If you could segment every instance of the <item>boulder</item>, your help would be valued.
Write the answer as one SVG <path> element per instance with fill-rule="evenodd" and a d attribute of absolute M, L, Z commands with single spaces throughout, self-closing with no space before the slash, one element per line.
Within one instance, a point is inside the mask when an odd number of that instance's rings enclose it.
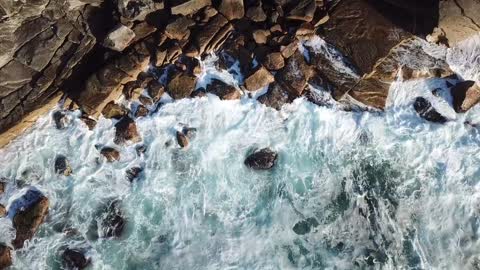
<path fill-rule="evenodd" d="M 0 204 L 0 218 L 2 218 L 6 216 L 7 214 L 7 213 L 6 209 L 4 205 Z"/>
<path fill-rule="evenodd" d="M 282 69 L 285 65 L 285 62 L 283 57 L 281 53 L 279 52 L 275 52 L 268 54 L 263 61 L 263 66 L 270 70 L 274 71 Z"/>
<path fill-rule="evenodd" d="M 19 209 L 15 214 L 13 218 L 13 226 L 16 231 L 16 236 L 12 243 L 15 249 L 22 248 L 26 240 L 30 240 L 35 234 L 40 226 L 44 221 L 47 214 L 48 214 L 49 202 L 48 198 L 40 194 L 38 191 L 31 190 L 23 197 L 36 197 L 32 201 L 27 207 Z"/>
<path fill-rule="evenodd" d="M 147 91 L 149 95 L 153 100 L 154 102 L 158 102 L 165 91 L 165 87 L 161 83 L 156 80 L 153 80 L 148 84 Z"/>
<path fill-rule="evenodd" d="M 168 83 L 166 88 L 169 95 L 174 99 L 181 99 L 189 97 L 194 90 L 196 85 L 197 77 L 188 74 L 184 72 L 177 72 L 173 77 Z"/>
<path fill-rule="evenodd" d="M 312 74 L 312 69 L 308 65 L 305 60 L 303 56 L 298 50 L 294 55 L 287 60 L 284 68 L 279 71 L 276 75 L 276 79 L 285 90 L 287 90 L 292 97 L 299 97 L 302 93 L 306 86 L 308 81 Z"/>
<path fill-rule="evenodd" d="M 132 167 L 126 171 L 126 177 L 128 181 L 132 183 L 134 181 L 138 178 L 143 170 L 143 168 L 141 167 Z"/>
<path fill-rule="evenodd" d="M 453 98 L 453 106 L 454 110 L 458 113 L 463 113 L 467 111 L 474 106 L 480 101 L 480 84 L 473 81 L 465 81 L 457 84 L 451 89 L 451 94 Z"/>
<path fill-rule="evenodd" d="M 176 134 L 176 138 L 178 143 L 180 147 L 185 148 L 189 145 L 189 140 L 187 136 L 182 132 L 181 131 L 177 131 Z"/>
<path fill-rule="evenodd" d="M 266 170 L 270 169 L 274 166 L 277 159 L 278 154 L 270 149 L 268 148 L 265 148 L 258 150 L 251 154 L 245 159 L 244 164 L 248 167 L 255 170 Z"/>
<path fill-rule="evenodd" d="M 318 221 L 314 218 L 307 218 L 307 219 L 299 221 L 294 225 L 293 230 L 297 235 L 304 235 L 311 232 L 311 230 L 319 225 Z"/>
<path fill-rule="evenodd" d="M 258 29 L 254 31 L 253 32 L 252 34 L 253 38 L 257 44 L 266 44 L 268 38 L 271 34 L 269 30 L 259 29 Z"/>
<path fill-rule="evenodd" d="M 176 20 L 169 24 L 167 26 L 164 33 L 168 38 L 178 40 L 185 40 L 189 38 L 190 32 L 189 28 L 194 25 L 196 25 L 194 21 L 186 17 L 180 17 L 176 19 Z"/>
<path fill-rule="evenodd" d="M 273 76 L 265 67 L 261 66 L 249 76 L 245 79 L 244 84 L 245 88 L 249 91 L 255 91 L 260 89 L 268 85 L 274 81 L 274 77 Z"/>
<path fill-rule="evenodd" d="M 149 111 L 145 106 L 140 104 L 137 108 L 137 109 L 135 113 L 135 117 L 144 117 L 148 115 Z"/>
<path fill-rule="evenodd" d="M 100 154 L 104 156 L 107 160 L 109 162 L 117 161 L 120 160 L 120 155 L 119 151 L 113 148 L 109 147 L 103 147 L 100 152 Z"/>
<path fill-rule="evenodd" d="M 139 102 L 145 106 L 149 106 L 153 105 L 154 102 L 153 102 L 152 98 L 149 97 L 145 95 L 141 95 L 139 98 Z"/>
<path fill-rule="evenodd" d="M 118 123 L 115 124 L 115 135 L 114 142 L 117 144 L 123 144 L 127 142 L 128 141 L 135 143 L 140 141 L 141 139 L 136 126 L 135 121 L 128 116 L 124 116 Z"/>
<path fill-rule="evenodd" d="M 189 1 L 185 1 L 182 3 L 171 7 L 171 14 L 174 15 L 184 15 L 184 16 L 193 14 L 205 7 L 212 5 L 211 0 L 187 0 Z"/>
<path fill-rule="evenodd" d="M 0 269 L 5 269 L 12 265 L 12 257 L 11 252 L 12 252 L 11 248 L 4 244 L 5 243 L 0 243 Z"/>
<path fill-rule="evenodd" d="M 67 269 L 84 269 L 90 265 L 91 263 L 91 258 L 86 256 L 85 252 L 83 250 L 75 248 L 66 248 L 62 253 L 61 257 L 64 265 Z"/>
<path fill-rule="evenodd" d="M 72 169 L 69 162 L 66 157 L 62 155 L 58 155 L 55 159 L 54 167 L 56 175 L 57 174 L 61 174 L 65 176 L 69 176 L 72 172 Z"/>
<path fill-rule="evenodd" d="M 457 0 L 453 1 L 439 1 L 439 18 L 438 27 L 444 32 L 450 46 L 454 46 L 460 42 L 470 38 L 476 35 L 480 32 L 480 13 L 477 11 L 480 10 L 480 2 L 476 0 Z"/>
<path fill-rule="evenodd" d="M 246 13 L 246 17 L 255 22 L 264 22 L 267 18 L 267 16 L 264 11 L 262 7 L 262 3 L 263 2 L 259 1 L 254 5 L 249 7 Z"/>
<path fill-rule="evenodd" d="M 121 52 L 127 48 L 135 38 L 135 32 L 134 32 L 128 27 L 124 25 L 119 25 L 109 33 L 103 42 L 104 46 L 113 50 Z"/>
<path fill-rule="evenodd" d="M 442 115 L 436 111 L 436 110 L 429 101 L 422 97 L 417 97 L 414 102 L 414 106 L 413 104 L 415 110 L 420 116 L 428 121 L 438 123 L 443 123 L 447 122 L 447 119 Z"/>
<path fill-rule="evenodd" d="M 114 102 L 114 101 L 110 101 L 112 102 L 107 103 L 105 107 L 103 108 L 102 113 L 105 118 L 110 119 L 120 119 L 126 115 L 128 114 L 128 109 L 121 105 Z"/>
<path fill-rule="evenodd" d="M 213 94 L 218 96 L 220 99 L 225 100 L 230 100 L 239 99 L 241 96 L 241 92 L 235 87 L 231 85 L 229 85 L 220 80 L 214 79 L 212 81 L 207 87 L 206 91 Z"/>
<path fill-rule="evenodd" d="M 269 107 L 271 107 L 277 110 L 280 110 L 282 106 L 290 101 L 289 97 L 288 92 L 283 89 L 278 83 L 274 82 L 275 83 L 270 84 L 267 92 L 259 97 L 258 100 L 261 103 Z"/>
<path fill-rule="evenodd" d="M 4 182 L 6 179 L 0 177 L 0 195 L 4 193 L 6 186 L 6 182 Z"/>
<path fill-rule="evenodd" d="M 231 20 L 243 18 L 245 13 L 244 8 L 244 0 L 221 0 L 221 2 L 219 6 L 218 11 L 223 14 L 223 16 L 229 20 Z"/>
<path fill-rule="evenodd" d="M 314 0 L 299 0 L 293 8 L 287 15 L 286 18 L 288 19 L 295 20 L 299 20 L 308 22 L 312 20 L 313 19 L 316 8 L 316 1 Z"/>
<path fill-rule="evenodd" d="M 57 129 L 65 129 L 68 125 L 70 121 L 67 115 L 62 111 L 57 111 L 53 113 L 52 117 L 54 121 L 55 125 Z"/>
<path fill-rule="evenodd" d="M 80 118 L 85 124 L 88 128 L 89 130 L 93 130 L 95 127 L 97 123 L 96 120 L 95 120 L 91 118 L 86 115 L 82 115 Z"/>
<path fill-rule="evenodd" d="M 184 48 L 184 54 L 186 50 L 187 51 L 195 52 L 192 56 L 196 56 L 212 52 L 218 50 L 221 46 L 228 38 L 233 30 L 232 24 L 221 14 L 217 14 L 209 20 L 209 21 L 205 26 L 199 27 L 196 29 L 195 33 L 191 39 L 191 43 Z"/>
<path fill-rule="evenodd" d="M 126 219 L 124 218 L 124 214 L 121 208 L 121 200 L 114 200 L 109 202 L 103 210 L 103 215 L 102 213 L 100 222 L 101 230 L 101 236 L 106 238 L 115 237 L 120 237 L 122 234 L 126 225 Z"/>

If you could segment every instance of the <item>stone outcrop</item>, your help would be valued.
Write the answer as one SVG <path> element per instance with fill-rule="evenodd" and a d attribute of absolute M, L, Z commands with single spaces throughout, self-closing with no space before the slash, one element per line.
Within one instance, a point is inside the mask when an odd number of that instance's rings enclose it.
<path fill-rule="evenodd" d="M 72 169 L 69 162 L 66 157 L 62 155 L 58 155 L 55 159 L 54 167 L 55 171 L 55 173 L 60 174 L 65 176 L 69 176 L 72 172 Z"/>
<path fill-rule="evenodd" d="M 268 85 L 274 81 L 274 77 L 267 69 L 262 66 L 260 66 L 257 70 L 252 73 L 249 77 L 245 79 L 244 85 L 247 90 L 250 91 L 255 91 L 260 89 Z"/>
<path fill-rule="evenodd" d="M 450 1 L 440 1 L 439 14 L 439 21 L 438 26 L 444 33 L 449 45 L 451 46 L 480 33 L 480 13 L 477 11 L 480 10 L 480 1 L 474 0 L 454 0 Z"/>
<path fill-rule="evenodd" d="M 266 170 L 270 169 L 275 165 L 278 155 L 277 153 L 272 150 L 268 148 L 265 148 L 258 150 L 251 154 L 245 159 L 244 164 L 248 167 L 255 170 Z"/>
<path fill-rule="evenodd" d="M 463 113 L 467 111 L 474 106 L 480 101 L 480 84 L 473 81 L 466 81 L 456 84 L 451 90 L 451 94 L 453 98 L 453 106 L 454 110 L 458 113 Z"/>

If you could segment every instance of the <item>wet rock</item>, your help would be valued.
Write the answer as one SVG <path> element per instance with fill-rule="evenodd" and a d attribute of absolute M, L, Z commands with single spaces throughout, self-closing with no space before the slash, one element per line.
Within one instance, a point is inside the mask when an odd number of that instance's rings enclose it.
<path fill-rule="evenodd" d="M 68 269 L 84 269 L 90 265 L 91 263 L 91 258 L 87 257 L 84 251 L 74 248 L 66 248 L 62 253 L 61 257 L 64 265 Z"/>
<path fill-rule="evenodd" d="M 294 41 L 289 44 L 284 46 L 281 46 L 280 50 L 283 57 L 286 59 L 290 58 L 297 50 L 298 46 L 298 41 Z"/>
<path fill-rule="evenodd" d="M 299 0 L 296 4 L 296 5 L 289 13 L 286 18 L 288 19 L 295 20 L 307 21 L 308 22 L 312 20 L 315 12 L 316 7 L 316 3 L 315 0 Z"/>
<path fill-rule="evenodd" d="M 279 52 L 273 52 L 275 53 L 271 53 L 266 56 L 263 62 L 263 66 L 267 68 L 268 70 L 272 70 L 274 71 L 282 69 L 285 65 L 285 62 L 283 57 L 281 53 Z"/>
<path fill-rule="evenodd" d="M 135 148 L 136 151 L 138 156 L 140 156 L 145 153 L 147 149 L 145 145 L 140 145 Z"/>
<path fill-rule="evenodd" d="M 293 56 L 288 59 L 285 67 L 276 74 L 276 80 L 294 97 L 302 96 L 301 95 L 306 86 L 307 82 L 312 75 L 312 70 L 307 64 L 302 54 L 298 50 Z"/>
<path fill-rule="evenodd" d="M 135 143 L 140 141 L 141 139 L 139 134 L 134 120 L 127 116 L 125 116 L 116 124 L 115 125 L 115 131 L 116 129 L 114 141 L 117 144 L 123 144 L 127 142 L 128 141 Z"/>
<path fill-rule="evenodd" d="M 473 81 L 465 81 L 457 84 L 451 89 L 451 93 L 453 98 L 453 104 L 454 110 L 458 113 L 463 113 L 467 111 L 474 106 L 480 101 L 480 84 Z"/>
<path fill-rule="evenodd" d="M 119 104 L 117 104 L 113 101 L 107 103 L 105 107 L 103 108 L 102 113 L 105 118 L 110 119 L 119 119 L 128 114 L 128 110 L 126 108 Z"/>
<path fill-rule="evenodd" d="M 175 99 L 181 99 L 189 97 L 195 88 L 197 77 L 182 72 L 178 72 L 169 82 L 167 85 L 167 91 L 170 96 Z"/>
<path fill-rule="evenodd" d="M 95 127 L 97 123 L 95 120 L 85 115 L 83 117 L 82 115 L 80 119 L 86 124 L 89 130 L 93 130 Z"/>
<path fill-rule="evenodd" d="M 0 243 L 0 269 L 5 269 L 12 265 L 12 257 L 11 252 L 12 252 L 11 248 L 4 244 L 5 243 Z"/>
<path fill-rule="evenodd" d="M 159 101 L 161 97 L 164 93 L 165 91 L 165 87 L 161 83 L 156 80 L 153 80 L 148 84 L 147 91 L 149 95 L 153 100 L 155 102 Z"/>
<path fill-rule="evenodd" d="M 274 81 L 274 77 L 273 76 L 265 67 L 261 66 L 252 74 L 244 80 L 245 88 L 249 91 L 255 91 L 260 89 L 266 86 Z"/>
<path fill-rule="evenodd" d="M 182 132 L 181 131 L 177 131 L 176 134 L 176 138 L 178 143 L 180 147 L 185 148 L 189 145 L 189 140 L 187 136 Z"/>
<path fill-rule="evenodd" d="M 123 212 L 121 208 L 121 200 L 114 200 L 109 202 L 103 210 L 103 214 L 101 215 L 101 219 L 100 224 L 102 233 L 101 236 L 106 238 L 113 237 L 120 237 L 122 234 L 126 225 L 126 220 L 125 220 Z"/>
<path fill-rule="evenodd" d="M 267 18 L 267 16 L 264 11 L 262 7 L 262 2 L 258 0 L 257 4 L 253 5 L 254 6 L 249 7 L 246 13 L 246 17 L 255 22 L 262 22 L 266 20 Z"/>
<path fill-rule="evenodd" d="M 207 87 L 206 91 L 213 94 L 218 96 L 220 99 L 225 100 L 231 100 L 238 99 L 241 97 L 241 93 L 238 89 L 231 85 L 226 84 L 222 81 L 215 79 L 212 80 L 212 81 Z"/>
<path fill-rule="evenodd" d="M 61 174 L 65 176 L 69 176 L 72 172 L 72 169 L 69 162 L 66 157 L 62 155 L 58 155 L 55 160 L 54 168 L 56 174 Z"/>
<path fill-rule="evenodd" d="M 178 40 L 185 40 L 189 38 L 190 32 L 189 28 L 194 25 L 196 25 L 194 21 L 186 17 L 180 17 L 173 21 L 172 23 L 168 24 L 165 30 L 165 34 L 168 38 Z"/>
<path fill-rule="evenodd" d="M 270 169 L 274 166 L 277 159 L 278 154 L 270 149 L 268 148 L 265 148 L 258 150 L 251 154 L 245 159 L 244 164 L 248 167 L 255 170 L 266 170 Z"/>
<path fill-rule="evenodd" d="M 117 161 L 120 160 L 120 152 L 117 150 L 113 148 L 109 147 L 105 147 L 101 149 L 100 154 L 104 156 L 107 160 L 109 162 Z"/>
<path fill-rule="evenodd" d="M 311 230 L 319 225 L 318 221 L 314 218 L 308 218 L 306 219 L 298 222 L 294 225 L 293 230 L 294 232 L 299 235 L 304 235 L 311 232 Z"/>
<path fill-rule="evenodd" d="M 6 182 L 3 181 L 7 179 L 5 179 L 0 177 L 0 195 L 4 193 L 6 186 Z"/>
<path fill-rule="evenodd" d="M 243 0 L 221 0 L 220 7 L 219 5 L 218 11 L 224 15 L 228 20 L 240 19 L 240 18 L 244 17 L 245 12 L 244 9 L 244 5 Z"/>
<path fill-rule="evenodd" d="M 5 217 L 7 213 L 6 209 L 4 205 L 0 204 L 0 218 L 1 218 Z"/>
<path fill-rule="evenodd" d="M 55 111 L 52 116 L 55 123 L 56 128 L 59 129 L 64 129 L 68 126 L 69 122 L 69 120 L 67 116 L 64 112 L 60 111 Z"/>
<path fill-rule="evenodd" d="M 31 196 L 36 198 L 28 207 L 19 209 L 15 214 L 13 218 L 13 226 L 16 231 L 16 236 L 12 243 L 14 248 L 18 249 L 23 247 L 25 241 L 31 239 L 35 234 L 40 226 L 43 222 L 47 214 L 48 214 L 49 202 L 48 198 L 42 195 L 37 191 L 30 190 L 24 197 L 28 197 Z"/>
<path fill-rule="evenodd" d="M 268 39 L 268 38 L 271 34 L 269 30 L 257 29 L 252 33 L 253 37 L 253 38 L 257 44 L 266 44 Z"/>
<path fill-rule="evenodd" d="M 113 50 L 121 52 L 122 51 L 126 49 L 134 39 L 135 38 L 135 34 L 130 28 L 123 25 L 118 25 L 117 27 L 108 34 L 104 42 L 104 46 Z"/>
<path fill-rule="evenodd" d="M 283 105 L 289 102 L 289 97 L 288 92 L 283 89 L 278 83 L 275 82 L 271 84 L 270 83 L 267 93 L 261 95 L 258 99 L 259 102 L 269 107 L 271 107 L 277 110 L 280 110 Z"/>
<path fill-rule="evenodd" d="M 442 115 L 436 111 L 436 110 L 429 101 L 422 97 L 417 97 L 414 102 L 414 108 L 417 113 L 423 118 L 429 121 L 437 123 L 443 123 L 447 122 L 447 119 Z"/>
<path fill-rule="evenodd" d="M 141 95 L 139 98 L 139 102 L 143 104 L 145 106 L 149 106 L 153 105 L 154 102 L 153 102 L 152 98 L 149 97 L 145 95 Z"/>
<path fill-rule="evenodd" d="M 126 171 L 126 177 L 128 181 L 132 183 L 134 181 L 138 178 L 143 170 L 143 168 L 139 167 L 132 167 Z"/>
<path fill-rule="evenodd" d="M 205 7 L 212 5 L 211 0 L 190 0 L 185 2 L 171 7 L 171 11 L 172 15 L 184 15 L 184 16 L 188 15 L 193 14 Z"/>
<path fill-rule="evenodd" d="M 136 113 L 135 111 L 135 116 L 136 118 L 140 117 L 144 117 L 148 115 L 149 111 L 144 105 L 139 105 L 137 108 Z"/>
<path fill-rule="evenodd" d="M 206 23 L 213 17 L 218 14 L 218 11 L 214 8 L 211 6 L 207 6 L 197 13 L 196 13 L 194 18 L 195 20 L 196 21 L 200 23 Z"/>

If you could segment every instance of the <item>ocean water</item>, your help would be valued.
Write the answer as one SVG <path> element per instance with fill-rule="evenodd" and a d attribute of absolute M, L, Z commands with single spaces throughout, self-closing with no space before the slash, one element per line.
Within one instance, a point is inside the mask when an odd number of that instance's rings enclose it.
<path fill-rule="evenodd" d="M 480 269 L 480 167 L 480 130 L 474 126 L 479 120 L 480 109 L 475 107 L 465 114 L 456 114 L 451 107 L 451 99 L 444 78 L 393 83 L 385 111 L 346 112 L 336 106 L 320 107 L 300 98 L 276 112 L 245 96 L 235 101 L 222 101 L 214 96 L 165 103 L 155 114 L 136 121 L 143 140 L 139 143 L 118 147 L 113 142 L 115 120 L 101 119 L 92 132 L 79 120 L 80 112 L 68 112 L 70 123 L 65 130 L 57 130 L 50 114 L 41 118 L 32 129 L 0 151 L 0 175 L 9 179 L 8 188 L 0 200 L 11 211 L 8 218 L 0 219 L 0 241 L 10 242 L 14 235 L 11 225 L 11 216 L 26 190 L 37 189 L 50 199 L 50 214 L 34 238 L 21 250 L 14 251 L 14 269 L 61 269 L 60 250 L 66 246 L 85 248 L 92 261 L 90 269 L 403 269 Z M 111 199 L 119 199 L 128 224 L 121 238 L 106 239 L 92 236 L 92 223 L 99 219 L 98 208 Z M 278 152 L 279 158 L 273 170 L 260 172 L 248 169 L 242 161 L 254 148 L 269 147 Z M 445 124 L 428 123 L 416 114 L 412 105 L 416 96 L 425 96 L 450 121 Z M 472 42 L 460 51 L 449 50 L 452 68 L 465 78 L 479 75 L 461 63 L 470 58 L 478 43 Z M 202 73 L 199 84 L 204 84 L 214 76 L 237 85 L 242 77 L 214 69 L 215 55 L 203 62 L 207 71 Z M 178 148 L 174 132 L 186 125 L 197 129 L 188 149 Z M 54 174 L 54 160 L 58 154 L 67 156 L 74 173 L 68 177 Z M 121 161 L 108 163 L 99 155 L 98 146 L 114 146 L 120 150 Z M 126 169 L 140 165 L 145 169 L 139 178 L 131 184 L 126 178 Z M 309 232 L 299 236 L 293 227 L 310 223 Z M 145 145 L 147 150 L 140 157 L 135 150 L 137 145 Z M 78 232 L 72 236 L 67 230 Z"/>

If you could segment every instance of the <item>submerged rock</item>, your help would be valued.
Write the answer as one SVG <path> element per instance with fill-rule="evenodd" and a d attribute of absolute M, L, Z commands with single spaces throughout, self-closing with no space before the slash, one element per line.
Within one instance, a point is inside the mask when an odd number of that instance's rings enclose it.
<path fill-rule="evenodd" d="M 40 226 L 43 222 L 47 214 L 48 214 L 49 202 L 48 198 L 44 196 L 38 191 L 31 190 L 23 197 L 27 200 L 33 199 L 29 197 L 37 197 L 28 207 L 19 209 L 15 214 L 13 218 L 13 226 L 16 231 L 16 236 L 12 243 L 14 248 L 18 249 L 23 247 L 25 241 L 31 239 L 37 231 Z"/>
<path fill-rule="evenodd" d="M 453 98 L 453 104 L 454 110 L 458 113 L 463 113 L 467 111 L 474 106 L 480 101 L 480 84 L 473 81 L 464 81 L 466 82 L 461 82 L 456 85 L 451 89 L 451 93 Z"/>
<path fill-rule="evenodd" d="M 241 95 L 240 91 L 235 87 L 227 84 L 222 81 L 215 79 L 212 80 L 212 81 L 207 87 L 206 91 L 213 94 L 217 95 L 220 99 L 225 100 L 231 100 L 238 99 L 242 96 Z"/>
<path fill-rule="evenodd" d="M 90 265 L 91 263 L 91 258 L 87 257 L 85 253 L 81 250 L 73 248 L 67 248 L 63 251 L 62 255 L 62 259 L 64 264 L 67 268 L 68 269 L 83 269 Z"/>
<path fill-rule="evenodd" d="M 116 129 L 114 141 L 117 144 L 123 144 L 127 142 L 128 141 L 130 141 L 134 143 L 139 142 L 141 139 L 139 134 L 135 123 L 134 120 L 127 116 L 125 116 L 115 125 L 115 129 Z"/>
<path fill-rule="evenodd" d="M 58 129 L 62 129 L 66 128 L 69 122 L 69 120 L 67 116 L 64 112 L 60 111 L 55 111 L 52 116 L 55 123 L 56 128 Z"/>
<path fill-rule="evenodd" d="M 143 170 L 143 168 L 141 167 L 132 167 L 126 171 L 126 177 L 129 182 L 133 182 L 134 180 L 138 178 Z"/>
<path fill-rule="evenodd" d="M 267 93 L 261 95 L 258 99 L 259 102 L 269 107 L 271 107 L 277 110 L 280 110 L 283 105 L 289 102 L 289 97 L 288 92 L 283 89 L 278 83 L 275 82 L 271 84 L 270 83 Z"/>
<path fill-rule="evenodd" d="M 120 119 L 126 115 L 128 114 L 128 110 L 124 107 L 122 105 L 118 104 L 113 101 L 112 101 L 108 103 L 107 103 L 105 107 L 102 109 L 102 113 L 105 118 L 110 119 Z"/>
<path fill-rule="evenodd" d="M 108 162 L 111 162 L 120 160 L 120 155 L 119 151 L 113 148 L 109 147 L 105 147 L 101 149 L 100 153 L 106 158 Z"/>
<path fill-rule="evenodd" d="M 189 144 L 189 140 L 187 136 L 182 132 L 181 131 L 177 131 L 176 133 L 176 137 L 177 141 L 180 146 L 180 147 L 184 148 L 188 146 Z"/>
<path fill-rule="evenodd" d="M 82 116 L 80 119 L 83 121 L 88 128 L 89 130 L 93 130 L 95 127 L 97 123 L 96 120 L 93 119 L 87 116 Z"/>
<path fill-rule="evenodd" d="M 270 149 L 268 148 L 264 148 L 257 151 L 250 155 L 245 159 L 244 163 L 246 166 L 255 170 L 266 170 L 270 169 L 274 166 L 277 159 L 278 154 Z"/>
<path fill-rule="evenodd" d="M 5 243 L 0 243 L 0 269 L 5 269 L 10 266 L 12 265 L 12 261 L 11 248 L 4 244 Z"/>
<path fill-rule="evenodd" d="M 429 121 L 437 123 L 445 123 L 447 120 L 444 116 L 437 112 L 436 110 L 429 101 L 422 97 L 417 97 L 415 100 L 414 105 L 413 105 L 416 112 L 423 118 Z"/>
<path fill-rule="evenodd" d="M 294 232 L 299 235 L 304 235 L 311 232 L 311 230 L 319 225 L 318 221 L 314 218 L 308 218 L 306 219 L 298 222 L 294 225 L 293 230 Z"/>
<path fill-rule="evenodd" d="M 66 157 L 62 155 L 60 155 L 56 157 L 54 167 L 56 175 L 57 174 L 63 174 L 64 176 L 68 176 L 72 173 L 72 169 Z"/>
<path fill-rule="evenodd" d="M 104 210 L 104 213 L 101 218 L 101 228 L 103 237 L 119 237 L 122 235 L 124 228 L 126 224 L 126 220 L 124 219 L 124 215 L 121 208 L 121 200 L 115 200 L 110 202 Z"/>
<path fill-rule="evenodd" d="M 4 205 L 0 204 L 0 218 L 2 218 L 6 216 L 7 214 L 7 213 L 6 209 Z"/>

